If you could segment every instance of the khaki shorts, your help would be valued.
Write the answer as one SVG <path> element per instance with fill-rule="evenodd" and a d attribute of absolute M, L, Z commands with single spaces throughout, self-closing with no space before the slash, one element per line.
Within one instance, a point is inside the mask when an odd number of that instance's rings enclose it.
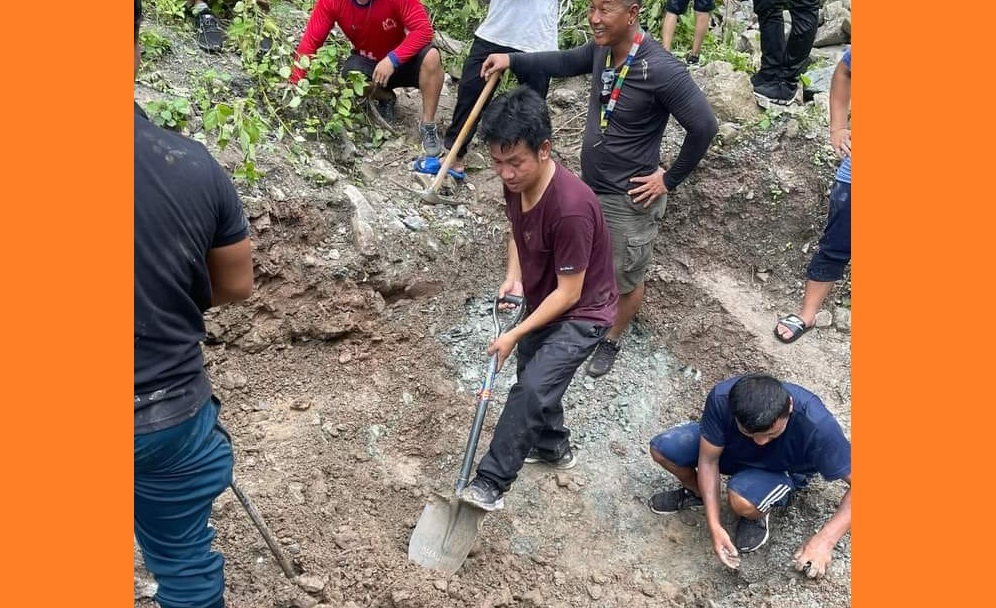
<path fill-rule="evenodd" d="M 633 204 L 629 195 L 598 195 L 604 216 L 611 235 L 614 266 L 618 289 L 621 295 L 628 294 L 644 281 L 647 270 L 652 260 L 653 247 L 658 231 L 659 221 L 663 218 L 667 203 L 667 194 L 663 194 L 646 208 L 639 204 Z"/>

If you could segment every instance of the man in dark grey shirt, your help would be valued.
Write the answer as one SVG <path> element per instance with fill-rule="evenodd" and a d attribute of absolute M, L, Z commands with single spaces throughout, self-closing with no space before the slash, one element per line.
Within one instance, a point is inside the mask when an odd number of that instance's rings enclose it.
<path fill-rule="evenodd" d="M 717 131 L 717 121 L 707 100 L 690 76 L 684 64 L 643 31 L 639 23 L 640 0 L 591 0 L 588 14 L 594 40 L 574 50 L 490 55 L 482 67 L 482 78 L 487 78 L 491 73 L 512 67 L 518 72 L 541 73 L 553 78 L 592 74 L 588 112 L 581 154 L 582 177 L 598 196 L 612 236 L 615 271 L 620 295 L 619 308 L 615 323 L 590 360 L 586 371 L 595 378 L 609 372 L 620 347 L 618 341 L 643 302 L 645 273 L 650 264 L 659 221 L 663 217 L 668 193 L 674 190 L 700 162 Z M 660 166 L 660 148 L 664 130 L 671 115 L 688 131 L 677 158 L 667 171 Z"/>

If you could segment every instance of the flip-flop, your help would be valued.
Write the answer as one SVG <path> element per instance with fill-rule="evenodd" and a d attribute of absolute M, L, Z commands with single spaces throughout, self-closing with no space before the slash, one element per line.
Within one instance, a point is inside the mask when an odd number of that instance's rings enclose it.
<path fill-rule="evenodd" d="M 795 341 L 804 334 L 810 330 L 813 326 L 806 326 L 805 322 L 798 316 L 793 313 L 780 319 L 774 330 L 775 337 L 780 341 L 787 344 Z M 777 325 L 782 325 L 790 329 L 791 333 L 790 338 L 785 338 L 779 333 Z"/>
<path fill-rule="evenodd" d="M 438 157 L 418 157 L 413 164 L 413 170 L 423 173 L 432 175 L 436 175 L 441 167 L 441 164 Z M 466 177 L 466 172 L 456 170 L 451 168 L 447 170 L 447 174 L 458 182 L 463 182 Z"/>

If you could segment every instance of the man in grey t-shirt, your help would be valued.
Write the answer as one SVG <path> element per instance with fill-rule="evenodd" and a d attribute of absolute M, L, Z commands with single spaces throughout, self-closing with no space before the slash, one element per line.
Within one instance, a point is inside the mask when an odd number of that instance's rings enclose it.
<path fill-rule="evenodd" d="M 595 378 L 609 372 L 620 347 L 618 341 L 643 302 L 645 273 L 652 259 L 653 246 L 669 192 L 673 191 L 701 161 L 719 127 L 710 105 L 682 63 L 642 30 L 639 23 L 640 0 L 592 0 L 589 15 L 594 41 L 567 51 L 491 55 L 483 64 L 482 78 L 504 68 L 556 78 L 592 74 L 588 112 L 581 152 L 582 177 L 598 196 L 613 239 L 613 257 L 620 296 L 617 320 L 588 363 L 587 373 Z M 666 171 L 660 165 L 660 147 L 664 130 L 671 114 L 687 132 L 678 156 Z"/>
<path fill-rule="evenodd" d="M 488 15 L 475 32 L 473 44 L 464 63 L 451 123 L 445 135 L 444 144 L 447 149 L 451 148 L 485 86 L 485 80 L 481 78 L 481 66 L 486 57 L 494 53 L 532 52 L 557 50 L 559 11 L 558 0 L 492 0 L 489 6 Z M 544 99 L 549 86 L 549 77 L 542 74 L 512 70 L 519 83 L 536 91 Z M 476 120 L 459 151 L 451 169 L 461 174 L 465 171 L 465 157 L 477 127 Z"/>

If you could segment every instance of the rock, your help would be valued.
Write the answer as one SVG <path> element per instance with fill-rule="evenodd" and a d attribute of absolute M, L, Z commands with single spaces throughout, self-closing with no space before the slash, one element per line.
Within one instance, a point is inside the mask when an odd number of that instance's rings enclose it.
<path fill-rule="evenodd" d="M 484 157 L 480 152 L 471 151 L 464 157 L 465 164 L 467 169 L 480 170 L 487 169 L 490 165 L 490 161 Z"/>
<path fill-rule="evenodd" d="M 527 605 L 540 606 L 543 604 L 543 597 L 542 592 L 538 589 L 533 589 L 523 594 L 521 597 L 522 602 Z"/>
<path fill-rule="evenodd" d="M 291 402 L 290 407 L 293 410 L 304 411 L 310 409 L 312 405 L 312 400 L 306 397 L 298 397 Z"/>
<path fill-rule="evenodd" d="M 597 601 L 602 597 L 603 593 L 601 586 L 597 585 L 588 585 L 586 588 L 588 594 L 592 599 Z"/>
<path fill-rule="evenodd" d="M 414 231 L 418 232 L 426 230 L 428 226 L 427 222 L 422 218 L 418 216 L 407 216 L 401 220 L 406 227 Z"/>
<path fill-rule="evenodd" d="M 850 43 L 850 18 L 848 14 L 847 18 L 839 17 L 828 21 L 818 28 L 814 47 L 822 47 Z"/>
<path fill-rule="evenodd" d="M 641 586 L 640 590 L 645 596 L 650 597 L 654 597 L 657 595 L 657 591 L 656 586 L 652 583 L 646 583 Z"/>
<path fill-rule="evenodd" d="M 231 371 L 222 375 L 218 382 L 221 387 L 227 390 L 232 390 L 242 388 L 247 385 L 247 379 L 245 375 L 238 372 Z"/>
<path fill-rule="evenodd" d="M 708 64 L 692 76 L 703 91 L 719 121 L 741 123 L 749 122 L 760 113 L 749 77 L 746 73 L 735 71 L 729 62 L 716 61 Z"/>
<path fill-rule="evenodd" d="M 279 202 L 286 201 L 287 197 L 283 190 L 276 186 L 271 186 L 269 190 L 270 196 L 272 200 Z"/>
<path fill-rule="evenodd" d="M 768 272 L 764 271 L 760 271 L 756 273 L 756 275 L 757 279 L 763 283 L 765 283 L 769 280 L 770 276 Z"/>
<path fill-rule="evenodd" d="M 833 320 L 832 316 L 829 311 L 825 310 L 821 310 L 816 314 L 814 323 L 815 327 L 822 328 L 828 327 L 832 325 Z"/>
<path fill-rule="evenodd" d="M 359 170 L 365 183 L 369 185 L 374 185 L 380 180 L 380 173 L 378 169 L 369 163 L 365 162 L 360 164 Z"/>
<path fill-rule="evenodd" d="M 448 582 L 443 579 L 439 579 L 433 582 L 433 586 L 439 591 L 446 592 L 448 587 Z"/>
<path fill-rule="evenodd" d="M 851 309 L 841 306 L 837 306 L 834 312 L 834 325 L 840 330 L 846 332 L 851 332 Z"/>
<path fill-rule="evenodd" d="M 317 183 L 322 184 L 333 185 L 341 179 L 341 175 L 327 160 L 320 158 L 313 158 L 308 169 L 308 177 Z"/>
<path fill-rule="evenodd" d="M 301 574 L 294 580 L 303 590 L 309 593 L 318 593 L 322 591 L 326 584 L 325 580 L 323 578 L 313 575 L 307 575 Z"/>
<path fill-rule="evenodd" d="M 361 191 L 350 183 L 343 190 L 343 195 L 353 211 L 351 222 L 354 244 L 357 250 L 365 257 L 374 257 L 378 256 L 377 247 L 377 238 L 373 226 L 376 221 L 376 214 Z"/>
<path fill-rule="evenodd" d="M 434 37 L 434 42 L 436 46 L 455 55 L 461 55 L 466 44 L 464 42 L 446 35 L 436 29 Z"/>
<path fill-rule="evenodd" d="M 805 90 L 814 93 L 822 93 L 829 92 L 833 74 L 836 68 L 836 64 L 807 72 L 805 74 L 809 84 L 805 86 Z"/>
<path fill-rule="evenodd" d="M 799 121 L 793 118 L 787 121 L 783 132 L 783 137 L 787 139 L 793 139 L 799 135 L 800 127 Z"/>
<path fill-rule="evenodd" d="M 138 576 L 134 576 L 134 599 L 153 598 L 158 590 L 158 586 L 156 582 L 152 580 L 146 580 Z"/>
<path fill-rule="evenodd" d="M 732 140 L 737 136 L 739 129 L 735 123 L 729 122 L 724 122 L 719 125 L 717 134 L 721 141 L 725 143 Z"/>
<path fill-rule="evenodd" d="M 603 585 L 609 582 L 610 578 L 606 575 L 601 573 L 593 573 L 590 577 L 592 582 L 599 585 Z"/>
<path fill-rule="evenodd" d="M 760 31 L 756 29 L 751 29 L 741 33 L 737 40 L 736 49 L 738 52 L 747 53 L 754 57 L 759 57 L 761 52 L 760 47 Z"/>
<path fill-rule="evenodd" d="M 410 599 L 411 595 L 408 591 L 402 590 L 393 590 L 391 596 L 392 602 L 396 605 L 401 605 L 405 603 Z"/>
<path fill-rule="evenodd" d="M 569 107 L 577 104 L 579 100 L 579 95 L 577 91 L 567 88 L 557 88 L 549 94 L 550 104 L 561 107 Z"/>

